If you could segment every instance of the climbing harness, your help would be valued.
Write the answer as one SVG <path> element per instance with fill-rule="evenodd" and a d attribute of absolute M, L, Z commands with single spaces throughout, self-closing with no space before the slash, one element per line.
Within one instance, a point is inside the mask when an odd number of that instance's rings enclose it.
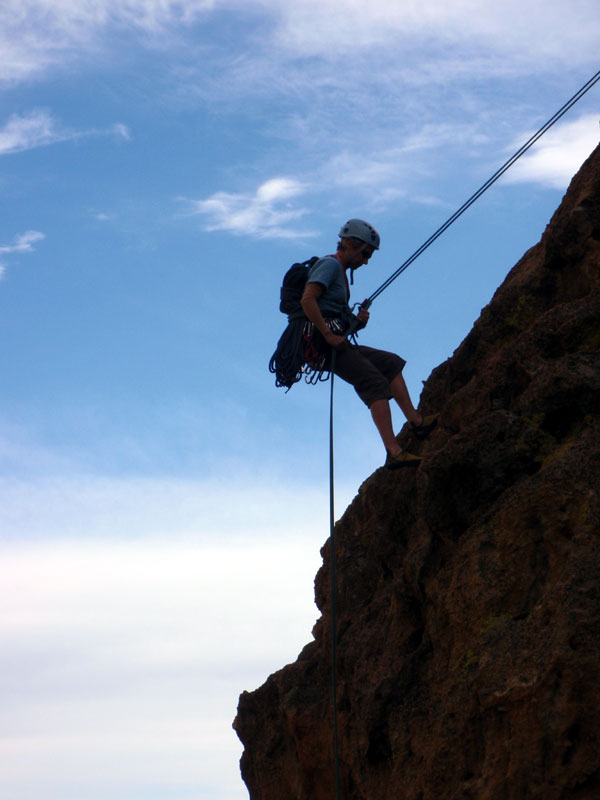
<path fill-rule="evenodd" d="M 330 525 L 330 590 L 331 622 L 331 677 L 334 761 L 336 800 L 341 800 L 339 752 L 339 739 L 337 705 L 337 587 L 335 557 L 334 471 L 333 402 L 334 376 L 336 352 L 332 347 L 330 365 L 329 369 L 331 377 L 329 435 Z M 509 159 L 441 226 L 368 298 L 361 304 L 361 308 L 368 309 L 374 300 L 438 238 L 540 138 L 594 85 L 600 80 L 600 70 L 577 92 Z M 345 336 L 351 335 L 358 329 L 359 323 L 355 318 Z"/>

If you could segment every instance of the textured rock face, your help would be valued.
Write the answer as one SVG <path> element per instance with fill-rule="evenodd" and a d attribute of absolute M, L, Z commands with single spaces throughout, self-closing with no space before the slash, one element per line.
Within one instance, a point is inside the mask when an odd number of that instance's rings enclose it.
<path fill-rule="evenodd" d="M 419 448 L 424 460 L 416 472 L 377 472 L 366 481 L 336 528 L 338 588 L 338 699 L 342 796 L 346 800 L 593 800 L 600 798 L 600 196 L 600 147 L 582 167 L 539 243 L 514 267 L 454 356 L 432 373 L 424 388 L 420 407 L 441 413 L 440 426 Z M 245 747 L 241 767 L 252 800 L 331 800 L 335 798 L 330 687 L 330 629 L 329 542 L 323 548 L 324 563 L 316 578 L 316 599 L 322 615 L 298 661 L 273 674 L 259 690 L 241 695 L 235 727 Z M 408 432 L 399 437 L 408 446 Z"/>

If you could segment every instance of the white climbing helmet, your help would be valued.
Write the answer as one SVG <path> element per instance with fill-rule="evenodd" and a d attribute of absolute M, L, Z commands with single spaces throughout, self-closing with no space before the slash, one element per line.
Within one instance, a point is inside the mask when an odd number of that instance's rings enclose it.
<path fill-rule="evenodd" d="M 369 223 L 361 219 L 353 218 L 343 225 L 338 234 L 341 239 L 348 238 L 356 238 L 370 245 L 377 251 L 380 245 L 380 236 L 376 229 Z"/>

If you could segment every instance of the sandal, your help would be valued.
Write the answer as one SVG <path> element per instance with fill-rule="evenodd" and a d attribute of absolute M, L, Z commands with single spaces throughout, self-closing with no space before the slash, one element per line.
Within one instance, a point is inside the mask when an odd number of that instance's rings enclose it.
<path fill-rule="evenodd" d="M 388 453 L 385 464 L 385 468 L 392 470 L 407 466 L 416 467 L 421 463 L 422 457 L 414 455 L 405 451 L 402 451 L 395 456 L 392 456 Z"/>
<path fill-rule="evenodd" d="M 439 413 L 427 416 L 422 415 L 422 421 L 420 425 L 415 425 L 414 423 L 410 423 L 410 429 L 413 435 L 419 440 L 424 440 L 438 424 Z"/>

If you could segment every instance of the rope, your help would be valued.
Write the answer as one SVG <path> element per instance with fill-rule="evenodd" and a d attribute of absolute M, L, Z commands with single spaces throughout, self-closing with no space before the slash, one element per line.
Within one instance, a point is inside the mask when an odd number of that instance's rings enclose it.
<path fill-rule="evenodd" d="M 303 331 L 306 320 L 300 319 L 291 320 L 278 341 L 276 349 L 269 362 L 269 371 L 277 376 L 275 381 L 276 387 L 286 387 L 288 391 L 294 383 L 301 379 L 304 360 L 305 344 L 303 338 Z"/>
<path fill-rule="evenodd" d="M 337 705 L 337 655 L 336 644 L 337 622 L 337 602 L 336 598 L 337 590 L 335 556 L 335 530 L 334 507 L 334 447 L 333 424 L 334 375 L 336 356 L 336 351 L 332 347 L 330 369 L 331 378 L 330 401 L 329 437 L 330 516 L 330 594 L 331 616 L 331 685 L 332 697 L 333 731 L 334 761 L 336 800 L 341 800 L 340 786 L 339 751 Z"/>
<path fill-rule="evenodd" d="M 324 367 L 327 354 L 319 352 L 312 340 L 314 326 L 303 316 L 290 320 L 278 342 L 276 349 L 269 362 L 269 371 L 276 375 L 275 383 L 277 387 L 286 387 L 286 392 L 304 376 L 307 383 L 316 384 L 319 380 L 328 380 L 328 374 Z"/>
<path fill-rule="evenodd" d="M 591 78 L 522 146 L 441 226 L 362 304 L 363 308 L 368 309 L 373 301 L 439 237 L 486 191 L 531 147 L 565 114 L 569 111 L 576 102 L 600 80 L 600 70 Z"/>

